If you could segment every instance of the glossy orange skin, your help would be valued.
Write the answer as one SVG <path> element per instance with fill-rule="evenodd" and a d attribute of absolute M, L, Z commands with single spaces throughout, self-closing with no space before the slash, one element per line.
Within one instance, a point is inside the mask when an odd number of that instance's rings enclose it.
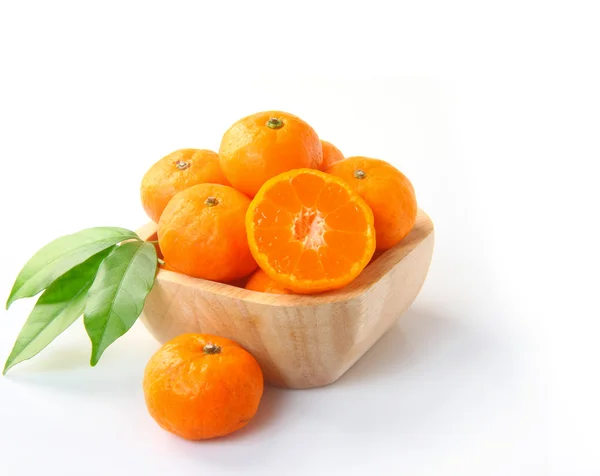
<path fill-rule="evenodd" d="M 253 198 L 262 185 L 269 179 L 281 173 L 297 168 L 320 168 L 323 156 L 321 143 L 316 133 L 311 126 L 296 116 L 282 111 L 267 111 L 247 116 L 234 124 L 224 133 L 219 150 L 221 168 L 232 186 Z M 283 127 L 276 129 L 270 128 L 267 124 L 272 117 L 283 121 Z"/>
<path fill-rule="evenodd" d="M 381 160 L 365 157 L 355 156 L 336 163 L 329 167 L 326 172 L 342 179 L 365 200 L 372 210 L 375 218 L 376 242 L 377 250 L 386 250 L 400 242 L 411 230 L 415 223 L 418 209 L 414 189 L 408 178 L 393 166 Z M 358 170 L 363 171 L 365 175 L 363 179 L 356 178 L 354 173 Z"/>
<path fill-rule="evenodd" d="M 163 429 L 189 440 L 198 440 L 224 436 L 245 426 L 256 413 L 262 396 L 264 383 L 261 369 L 255 358 L 238 344 L 226 338 L 203 334 L 183 334 L 164 344 L 151 358 L 146 367 L 143 382 L 144 395 L 149 413 Z M 219 353 L 207 354 L 203 350 L 208 343 L 220 347 Z"/>
<path fill-rule="evenodd" d="M 329 142 L 321 140 L 323 155 L 323 159 L 321 167 L 321 170 L 325 171 L 326 169 L 334 163 L 344 160 L 344 156 L 340 150 L 335 146 Z"/>
<path fill-rule="evenodd" d="M 191 186 L 203 183 L 229 184 L 220 167 L 218 154 L 210 150 L 198 149 L 180 149 L 164 157 L 154 164 L 144 175 L 141 186 L 141 199 L 143 207 L 150 219 L 157 223 L 164 209 L 172 197 L 177 193 Z M 181 168 L 177 167 L 179 162 Z"/>
<path fill-rule="evenodd" d="M 260 292 L 276 294 L 292 294 L 292 291 L 286 288 L 273 279 L 261 269 L 259 268 L 250 278 L 245 287 L 246 289 Z"/>
<path fill-rule="evenodd" d="M 297 169 L 279 175 L 266 182 L 249 206 L 246 216 L 246 227 L 250 249 L 259 266 L 271 278 L 287 289 L 299 294 L 313 294 L 340 288 L 354 280 L 369 262 L 375 250 L 375 234 L 373 213 L 366 203 L 341 179 L 314 169 Z"/>
<path fill-rule="evenodd" d="M 165 261 L 172 270 L 194 277 L 223 282 L 230 282 L 248 275 L 256 269 L 257 265 L 250 252 L 246 236 L 245 223 L 245 214 L 250 202 L 248 197 L 229 186 L 214 184 L 201 184 L 190 187 L 174 196 L 165 209 L 158 224 L 158 241 Z M 209 206 L 206 202 L 211 197 L 218 201 L 217 205 Z"/>

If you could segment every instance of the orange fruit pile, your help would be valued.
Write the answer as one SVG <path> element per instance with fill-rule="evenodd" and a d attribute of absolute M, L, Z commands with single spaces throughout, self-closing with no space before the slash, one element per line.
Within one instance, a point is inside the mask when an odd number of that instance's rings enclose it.
<path fill-rule="evenodd" d="M 346 157 L 332 144 L 320 139 L 312 127 L 297 116 L 279 111 L 268 111 L 251 115 L 236 122 L 224 133 L 218 153 L 203 149 L 180 149 L 162 158 L 148 170 L 141 183 L 141 200 L 146 213 L 157 224 L 158 246 L 164 270 L 238 286 L 243 282 L 249 291 L 277 294 L 312 294 L 334 290 L 350 284 L 376 256 L 399 243 L 413 229 L 418 211 L 413 185 L 400 171 L 384 161 L 365 157 Z M 257 361 L 238 344 L 225 338 L 199 334 L 184 334 L 165 344 L 150 360 L 146 368 L 143 386 L 148 411 L 162 428 L 184 438 L 194 440 L 222 436 L 243 428 L 256 413 L 263 391 L 263 376 Z"/>
<path fill-rule="evenodd" d="M 372 260 L 374 253 L 384 251 L 398 244 L 413 228 L 418 212 L 413 184 L 399 170 L 384 161 L 365 157 L 345 157 L 336 146 L 321 139 L 310 125 L 296 116 L 282 111 L 267 111 L 248 116 L 234 123 L 223 135 L 218 153 L 201 149 L 182 149 L 166 156 L 153 165 L 143 178 L 141 189 L 142 204 L 149 217 L 158 224 L 158 244 L 165 262 L 162 268 L 196 277 L 227 283 L 238 282 L 248 276 L 246 288 L 255 292 L 312 294 L 338 289 L 352 282 Z"/>

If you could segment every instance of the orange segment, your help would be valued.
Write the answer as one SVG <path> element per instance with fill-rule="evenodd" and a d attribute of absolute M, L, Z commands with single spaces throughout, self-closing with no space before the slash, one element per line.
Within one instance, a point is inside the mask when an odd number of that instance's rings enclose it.
<path fill-rule="evenodd" d="M 291 229 L 281 228 L 262 228 L 262 227 L 256 230 L 256 242 L 259 250 L 264 251 L 274 248 L 278 248 L 290 242 L 292 235 Z"/>
<path fill-rule="evenodd" d="M 298 174 L 289 180 L 297 194 L 303 206 L 311 209 L 315 204 L 319 196 L 325 185 L 324 181 L 321 177 L 311 174 Z"/>
<path fill-rule="evenodd" d="M 255 211 L 255 218 L 263 227 L 278 226 L 291 226 L 293 222 L 292 214 L 288 211 L 277 206 L 273 203 L 265 200 Z"/>
<path fill-rule="evenodd" d="M 350 202 L 335 210 L 328 214 L 325 219 L 326 224 L 332 229 L 341 231 L 352 232 L 360 232 L 368 226 L 368 218 L 364 213 L 361 204 L 354 202 L 355 203 Z"/>
<path fill-rule="evenodd" d="M 305 248 L 302 253 L 298 262 L 294 270 L 295 275 L 300 279 L 307 279 L 309 280 L 316 275 L 324 275 L 325 271 L 316 249 L 312 248 Z"/>
<path fill-rule="evenodd" d="M 326 215 L 348 203 L 349 199 L 349 191 L 337 183 L 326 183 L 317 201 L 317 208 L 325 215 Z"/>
<path fill-rule="evenodd" d="M 277 274 L 292 274 L 295 268 L 302 250 L 301 244 L 297 242 L 289 242 L 283 244 L 280 246 L 272 246 L 265 255 L 268 256 L 268 260 L 265 265 L 273 272 L 268 275 Z"/>
<path fill-rule="evenodd" d="M 367 245 L 367 237 L 362 233 L 350 233 L 333 230 L 325 232 L 324 237 L 325 241 L 328 247 L 338 251 L 347 259 L 353 262 L 358 261 L 362 258 L 363 250 Z"/>
<path fill-rule="evenodd" d="M 352 262 L 343 255 L 342 252 L 331 247 L 321 247 L 319 250 L 319 256 L 325 270 L 328 278 L 333 278 L 345 272 L 345 270 L 352 267 Z"/>
<path fill-rule="evenodd" d="M 290 182 L 283 182 L 278 187 L 270 189 L 265 194 L 266 201 L 274 205 L 279 208 L 283 208 L 288 211 L 294 213 L 300 212 L 303 206 L 296 191 Z"/>
<path fill-rule="evenodd" d="M 298 169 L 281 174 L 267 181 L 259 191 L 251 203 L 246 216 L 246 227 L 250 249 L 261 269 L 272 279 L 285 288 L 297 293 L 311 294 L 339 288 L 353 281 L 369 262 L 375 249 L 375 235 L 373 215 L 367 204 L 340 179 L 312 169 Z"/>

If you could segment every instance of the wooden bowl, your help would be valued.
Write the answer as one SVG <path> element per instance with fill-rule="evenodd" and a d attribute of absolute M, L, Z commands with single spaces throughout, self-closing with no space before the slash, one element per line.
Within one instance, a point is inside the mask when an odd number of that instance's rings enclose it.
<path fill-rule="evenodd" d="M 404 240 L 372 261 L 355 281 L 342 289 L 317 295 L 282 295 L 256 292 L 230 285 L 191 277 L 163 269 L 159 270 L 154 287 L 147 298 L 141 319 L 149 331 L 159 342 L 163 343 L 183 333 L 208 333 L 227 337 L 239 343 L 255 356 L 262 368 L 266 381 L 277 386 L 292 388 L 307 388 L 321 386 L 334 382 L 373 346 L 415 299 L 426 277 L 432 256 L 434 240 L 433 225 L 426 213 L 420 211 L 414 228 Z M 137 232 L 143 240 L 156 240 L 156 224 L 150 222 Z"/>

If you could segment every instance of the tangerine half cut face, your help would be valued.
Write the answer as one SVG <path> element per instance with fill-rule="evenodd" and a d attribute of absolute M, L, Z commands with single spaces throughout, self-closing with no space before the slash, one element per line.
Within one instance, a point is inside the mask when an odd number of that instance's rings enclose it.
<path fill-rule="evenodd" d="M 252 201 L 246 215 L 246 226 L 250 250 L 261 268 L 274 280 L 296 293 L 306 294 L 317 293 L 340 288 L 354 280 L 369 262 L 375 250 L 375 234 L 373 213 L 366 203 L 342 180 L 314 169 L 297 169 L 279 175 L 266 182 Z"/>

